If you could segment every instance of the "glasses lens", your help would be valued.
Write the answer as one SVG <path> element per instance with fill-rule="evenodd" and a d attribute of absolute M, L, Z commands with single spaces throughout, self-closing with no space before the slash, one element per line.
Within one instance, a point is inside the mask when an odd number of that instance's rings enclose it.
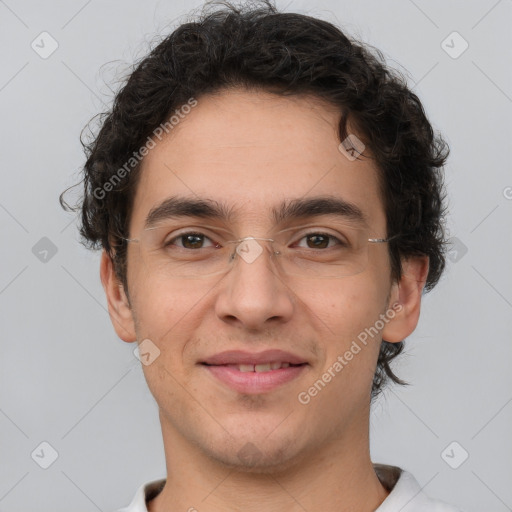
<path fill-rule="evenodd" d="M 231 245 L 220 242 L 227 237 L 216 234 L 210 229 L 202 227 L 181 229 L 173 224 L 164 224 L 144 230 L 138 240 L 140 258 L 147 271 L 164 277 L 195 278 L 219 274 L 228 270 L 232 254 L 235 248 Z"/>
<path fill-rule="evenodd" d="M 336 278 L 354 275 L 363 271 L 367 263 L 368 243 L 368 232 L 364 229 L 350 225 L 334 224 L 325 229 L 308 228 L 293 236 L 291 242 L 279 243 L 278 255 L 283 271 L 286 275 L 317 278 Z"/>
<path fill-rule="evenodd" d="M 148 272 L 171 278 L 198 278 L 226 273 L 234 264 L 252 264 L 262 258 L 270 256 L 273 264 L 279 272 L 285 275 L 316 278 L 336 278 L 354 275 L 363 271 L 366 267 L 368 254 L 368 231 L 351 225 L 336 224 L 323 228 L 294 228 L 281 231 L 270 239 L 250 237 L 233 241 L 225 230 L 203 227 L 179 229 L 172 225 L 160 225 L 154 228 L 144 230 L 136 241 L 139 248 L 140 259 Z"/>

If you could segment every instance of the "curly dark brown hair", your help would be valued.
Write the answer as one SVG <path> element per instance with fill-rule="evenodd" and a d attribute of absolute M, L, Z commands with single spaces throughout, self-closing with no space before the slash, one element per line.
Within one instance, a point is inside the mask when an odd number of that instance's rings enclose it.
<path fill-rule="evenodd" d="M 387 221 L 388 235 L 401 234 L 389 243 L 392 277 L 397 280 L 401 275 L 403 259 L 415 255 L 428 255 L 430 264 L 425 290 L 430 290 L 438 282 L 445 265 L 444 192 L 442 169 L 450 150 L 441 135 L 435 133 L 418 98 L 409 88 L 403 74 L 387 66 L 382 52 L 349 38 L 331 23 L 302 14 L 280 12 L 269 0 L 263 0 L 255 3 L 236 6 L 226 2 L 209 3 L 197 17 L 182 24 L 138 62 L 115 97 L 111 110 L 101 115 L 99 132 L 88 144 L 82 142 L 87 158 L 83 171 L 83 198 L 74 208 L 68 205 L 61 194 L 60 202 L 65 209 L 81 212 L 81 234 L 85 245 L 91 248 L 103 248 L 111 255 L 117 275 L 127 291 L 126 270 L 126 246 L 121 238 L 127 238 L 133 199 L 141 162 L 132 162 L 133 168 L 126 172 L 126 164 L 161 124 L 166 122 L 173 113 L 192 98 L 230 87 L 260 89 L 282 95 L 311 94 L 337 107 L 340 112 L 339 141 L 346 139 L 348 120 L 366 146 L 380 171 L 380 182 Z M 372 387 L 372 399 L 377 396 L 388 379 L 400 384 L 406 384 L 393 373 L 390 363 L 403 349 L 403 342 L 391 343 L 383 340 Z"/>

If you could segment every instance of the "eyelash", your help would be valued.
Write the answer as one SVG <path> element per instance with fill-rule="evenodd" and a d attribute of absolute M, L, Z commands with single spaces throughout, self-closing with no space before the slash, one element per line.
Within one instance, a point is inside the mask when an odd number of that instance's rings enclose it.
<path fill-rule="evenodd" d="M 164 243 L 165 247 L 176 245 L 181 248 L 186 249 L 186 248 L 175 243 L 177 239 L 178 240 L 182 239 L 187 236 L 191 236 L 189 235 L 195 236 L 204 237 L 204 239 L 208 239 L 212 242 L 212 246 L 221 245 L 217 242 L 214 242 L 211 238 L 204 234 L 203 233 L 191 231 L 192 232 L 184 232 L 172 238 Z"/>
<path fill-rule="evenodd" d="M 170 246 L 174 245 L 183 249 L 187 249 L 183 245 L 178 245 L 175 241 L 182 239 L 187 236 L 194 235 L 192 236 L 204 237 L 204 240 L 209 240 L 213 243 L 210 247 L 220 246 L 219 242 L 215 242 L 208 236 L 203 233 L 194 231 L 190 231 L 188 232 L 183 232 L 163 243 L 166 248 Z M 324 232 L 320 231 L 310 231 L 299 238 L 297 242 L 294 243 L 294 245 L 306 238 L 313 235 L 317 235 L 327 237 L 331 240 L 336 241 L 335 245 L 339 245 L 342 246 L 346 244 L 337 237 L 329 233 Z M 206 247 L 202 247 L 199 249 L 203 249 Z M 332 246 L 328 246 L 329 249 Z M 195 250 L 193 249 L 189 249 L 187 250 Z"/>

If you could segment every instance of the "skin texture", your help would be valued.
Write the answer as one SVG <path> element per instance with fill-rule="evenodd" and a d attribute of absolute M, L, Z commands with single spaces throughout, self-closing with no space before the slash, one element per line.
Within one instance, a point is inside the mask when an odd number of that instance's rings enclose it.
<path fill-rule="evenodd" d="M 147 383 L 159 407 L 168 474 L 165 489 L 148 505 L 151 512 L 187 510 L 194 506 L 199 512 L 280 510 L 374 511 L 388 495 L 374 473 L 369 452 L 369 421 L 371 385 L 382 337 L 390 342 L 402 340 L 414 330 L 418 320 L 422 290 L 428 269 L 428 259 L 419 257 L 404 262 L 404 276 L 398 283 L 391 280 L 387 244 L 370 244 L 367 268 L 357 275 L 336 279 L 285 278 L 273 272 L 265 255 L 250 264 L 238 263 L 226 275 L 197 279 L 174 279 L 151 272 L 136 242 L 128 249 L 128 297 L 116 277 L 109 256 L 102 254 L 101 273 L 112 321 L 120 338 L 127 342 L 149 338 L 161 351 L 154 363 L 143 367 Z M 311 96 L 283 98 L 269 93 L 234 89 L 198 98 L 198 106 L 144 158 L 130 225 L 130 238 L 140 234 L 149 211 L 168 197 L 207 198 L 227 204 L 234 212 L 229 226 L 235 237 L 267 237 L 274 227 L 269 210 L 286 199 L 336 197 L 354 203 L 365 213 L 372 237 L 386 237 L 385 213 L 379 191 L 378 172 L 369 157 L 351 161 L 339 152 L 336 130 L 340 114 L 332 107 Z M 298 355 L 310 363 L 299 377 L 270 392 L 253 395 L 238 393 L 217 380 L 198 362 L 223 350 L 237 349 L 258 352 L 275 347 Z M 353 340 L 397 302 L 401 311 L 305 406 L 296 399 L 300 392 L 308 389 L 350 346 Z M 240 450 L 248 446 L 258 454 L 251 461 L 239 456 Z M 191 219 L 183 225 L 201 225 Z M 322 218 L 313 221 L 321 227 Z"/>

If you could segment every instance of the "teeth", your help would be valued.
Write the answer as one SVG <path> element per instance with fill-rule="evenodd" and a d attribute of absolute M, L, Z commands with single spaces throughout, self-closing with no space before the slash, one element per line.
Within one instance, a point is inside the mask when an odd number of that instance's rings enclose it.
<path fill-rule="evenodd" d="M 270 363 L 266 363 L 264 364 L 258 364 L 254 366 L 255 370 L 255 372 L 267 372 L 271 370 L 271 365 Z"/>
<path fill-rule="evenodd" d="M 242 372 L 267 372 L 273 370 L 277 370 L 281 368 L 288 368 L 290 365 L 290 363 L 284 362 L 273 362 L 271 363 L 265 363 L 253 365 L 249 364 L 228 365 L 238 369 L 238 370 Z"/>

